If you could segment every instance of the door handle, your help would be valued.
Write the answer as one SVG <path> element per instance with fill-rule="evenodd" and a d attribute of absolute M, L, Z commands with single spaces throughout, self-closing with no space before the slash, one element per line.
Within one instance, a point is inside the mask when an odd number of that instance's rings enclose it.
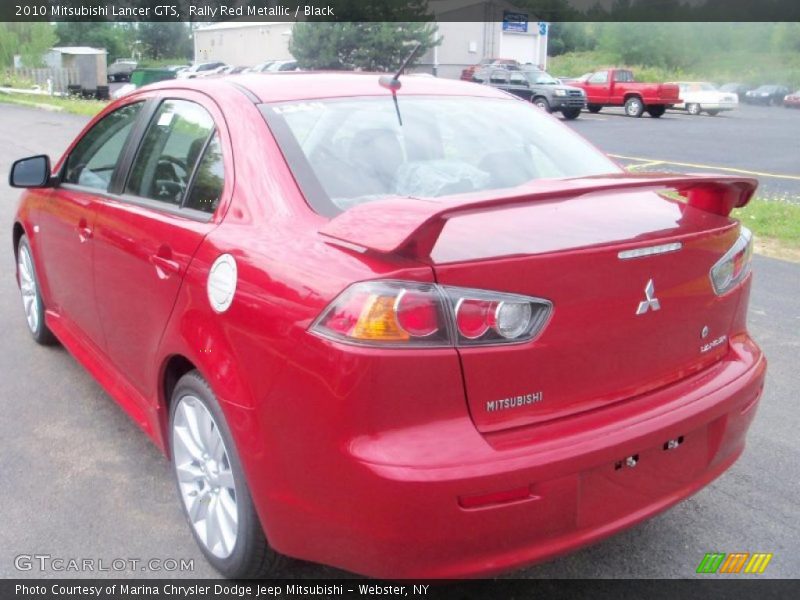
<path fill-rule="evenodd" d="M 181 265 L 176 261 L 168 257 L 171 256 L 171 250 L 163 248 L 159 250 L 159 253 L 151 256 L 150 261 L 154 266 L 157 274 L 160 279 L 167 279 L 173 274 L 179 274 L 181 271 Z M 163 255 L 167 253 L 167 257 Z"/>
<path fill-rule="evenodd" d="M 88 225 L 86 219 L 80 219 L 80 220 L 76 229 L 80 242 L 83 243 L 87 241 L 92 238 L 93 234 L 93 230 Z"/>
<path fill-rule="evenodd" d="M 151 263 L 155 266 L 157 274 L 161 279 L 167 279 L 172 274 L 177 274 L 181 272 L 180 264 L 176 261 L 156 255 L 151 257 Z"/>

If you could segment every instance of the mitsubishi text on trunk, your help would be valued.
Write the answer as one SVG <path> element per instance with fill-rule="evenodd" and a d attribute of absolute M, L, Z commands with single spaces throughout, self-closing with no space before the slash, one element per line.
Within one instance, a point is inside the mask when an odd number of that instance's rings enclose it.
<path fill-rule="evenodd" d="M 62 342 L 173 462 L 178 494 L 191 530 L 207 559 L 226 577 L 251 577 L 277 573 L 284 554 L 382 578 L 444 578 L 492 575 L 564 554 L 632 526 L 696 492 L 730 467 L 740 455 L 764 385 L 766 361 L 746 329 L 752 237 L 729 213 L 749 201 L 757 184 L 751 178 L 627 173 L 552 116 L 490 87 L 431 78 L 299 73 L 159 83 L 118 100 L 92 121 L 52 169 L 46 155 L 23 160 L 12 168 L 11 184 L 25 189 L 14 224 L 14 253 L 27 324 L 36 342 Z"/>

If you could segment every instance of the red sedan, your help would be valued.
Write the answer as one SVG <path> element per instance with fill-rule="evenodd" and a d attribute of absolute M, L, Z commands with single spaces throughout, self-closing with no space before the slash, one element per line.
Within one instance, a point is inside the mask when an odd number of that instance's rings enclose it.
<path fill-rule="evenodd" d="M 784 99 L 783 103 L 786 108 L 800 108 L 800 90 L 796 91 L 796 92 L 786 95 Z"/>
<path fill-rule="evenodd" d="M 369 74 L 289 74 L 164 82 L 117 100 L 91 122 L 52 169 L 46 155 L 16 162 L 10 183 L 25 188 L 12 229 L 18 277 L 28 327 L 37 343 L 62 343 L 171 459 L 186 520 L 208 560 L 227 577 L 247 577 L 274 572 L 283 554 L 385 578 L 483 576 L 531 564 L 584 546 L 638 523 L 694 493 L 725 471 L 740 455 L 764 385 L 765 358 L 746 330 L 752 235 L 728 214 L 751 198 L 756 181 L 737 177 L 630 175 L 556 119 L 491 87 L 412 76 L 387 82 Z"/>

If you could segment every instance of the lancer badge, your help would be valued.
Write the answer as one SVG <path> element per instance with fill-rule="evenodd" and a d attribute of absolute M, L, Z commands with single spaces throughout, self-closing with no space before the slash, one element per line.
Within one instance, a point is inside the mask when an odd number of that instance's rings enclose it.
<path fill-rule="evenodd" d="M 655 296 L 654 283 L 652 278 L 647 283 L 645 289 L 645 299 L 639 303 L 636 313 L 638 316 L 646 313 L 650 310 L 656 311 L 660 310 L 660 302 Z"/>

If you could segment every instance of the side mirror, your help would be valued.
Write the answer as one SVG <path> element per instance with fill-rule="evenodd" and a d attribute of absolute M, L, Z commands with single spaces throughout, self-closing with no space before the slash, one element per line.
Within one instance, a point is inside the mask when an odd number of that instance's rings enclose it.
<path fill-rule="evenodd" d="M 12 166 L 9 177 L 9 182 L 10 186 L 18 188 L 43 188 L 52 186 L 51 179 L 51 168 L 49 156 L 44 155 L 40 155 L 17 160 Z"/>

